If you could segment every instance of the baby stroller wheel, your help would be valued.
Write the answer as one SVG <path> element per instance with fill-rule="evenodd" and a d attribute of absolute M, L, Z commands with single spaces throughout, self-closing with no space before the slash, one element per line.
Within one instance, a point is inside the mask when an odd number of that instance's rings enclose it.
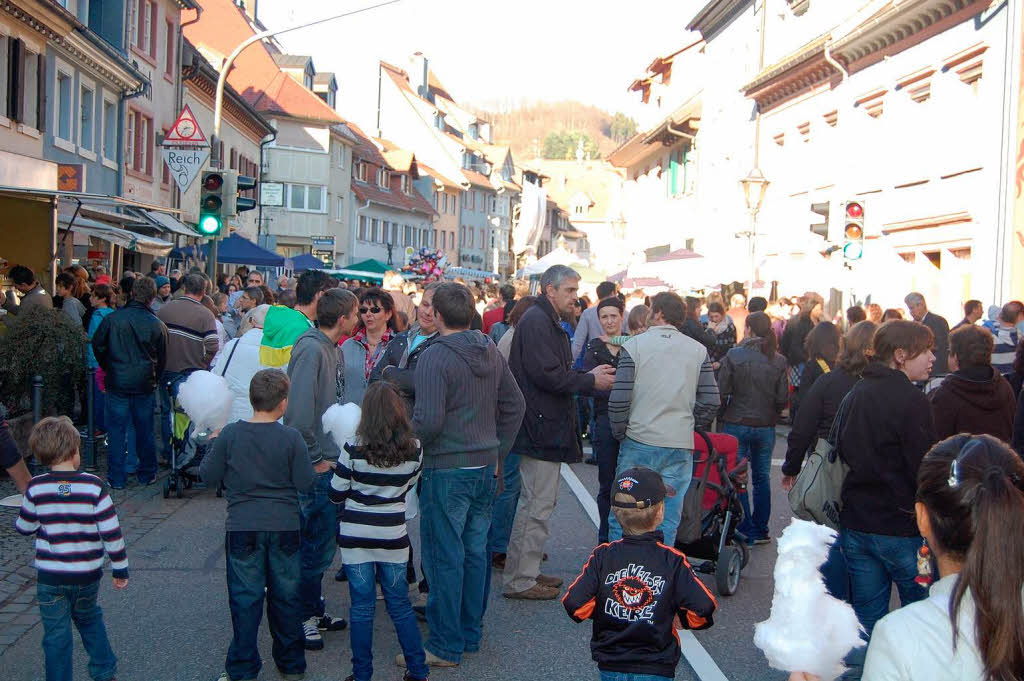
<path fill-rule="evenodd" d="M 740 542 L 738 546 L 741 552 L 742 559 L 741 562 L 741 568 L 746 568 L 749 561 L 750 555 L 750 550 L 745 542 Z"/>
<path fill-rule="evenodd" d="M 182 477 L 180 476 L 176 476 L 175 487 L 175 493 L 177 498 L 179 499 L 183 498 L 183 494 L 184 488 Z"/>
<path fill-rule="evenodd" d="M 170 495 L 171 486 L 168 478 L 163 485 L 163 498 L 168 499 Z"/>
<path fill-rule="evenodd" d="M 742 567 L 742 555 L 740 549 L 731 545 L 725 547 L 718 557 L 715 575 L 717 591 L 723 596 L 731 596 L 736 592 L 740 578 Z"/>
<path fill-rule="evenodd" d="M 220 485 L 218 485 L 216 491 L 216 497 L 218 498 L 222 498 L 223 496 L 223 487 Z"/>

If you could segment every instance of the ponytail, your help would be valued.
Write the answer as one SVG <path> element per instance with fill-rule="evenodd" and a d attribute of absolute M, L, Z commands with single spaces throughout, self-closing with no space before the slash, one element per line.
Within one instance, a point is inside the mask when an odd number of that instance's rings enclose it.
<path fill-rule="evenodd" d="M 1024 536 L 1021 532 L 1020 519 L 1024 517 L 1024 495 L 1002 468 L 994 466 L 985 470 L 978 485 L 972 511 L 975 534 L 968 550 L 951 604 L 951 613 L 955 643 L 957 639 L 957 619 L 964 595 L 969 590 L 976 607 L 976 640 L 988 679 L 992 681 L 1011 681 L 1020 679 L 1024 671 L 1024 608 L 1021 603 L 1024 586 Z"/>
<path fill-rule="evenodd" d="M 771 318 L 763 312 L 756 312 L 748 315 L 746 322 L 746 326 L 752 333 L 756 337 L 761 340 L 761 349 L 764 355 L 770 359 L 776 355 L 777 351 L 777 338 L 772 327 Z"/>
<path fill-rule="evenodd" d="M 990 436 L 957 435 L 937 444 L 924 458 L 919 468 L 917 499 L 926 508 L 935 545 L 933 550 L 961 563 L 961 571 L 949 605 L 954 648 L 959 636 L 958 619 L 965 595 L 969 592 L 975 604 L 975 638 L 985 671 L 984 681 L 1015 681 L 1024 677 L 1024 540 L 1019 521 L 1024 516 L 1024 461 L 1004 443 Z"/>

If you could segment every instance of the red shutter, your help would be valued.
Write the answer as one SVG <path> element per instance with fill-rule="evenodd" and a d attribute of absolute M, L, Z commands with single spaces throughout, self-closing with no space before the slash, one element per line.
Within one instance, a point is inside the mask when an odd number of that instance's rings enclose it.
<path fill-rule="evenodd" d="M 165 72 L 169 75 L 173 76 L 175 63 L 174 57 L 175 53 L 175 36 L 176 34 L 173 22 L 167 20 L 166 25 L 166 57 Z"/>
<path fill-rule="evenodd" d="M 229 168 L 233 170 L 237 169 L 237 153 L 235 149 L 231 147 L 230 152 L 230 163 Z"/>
<path fill-rule="evenodd" d="M 136 47 L 141 46 L 141 41 L 145 33 L 145 18 L 146 14 L 147 0 L 138 0 L 137 5 L 137 17 L 136 15 L 137 24 Z"/>

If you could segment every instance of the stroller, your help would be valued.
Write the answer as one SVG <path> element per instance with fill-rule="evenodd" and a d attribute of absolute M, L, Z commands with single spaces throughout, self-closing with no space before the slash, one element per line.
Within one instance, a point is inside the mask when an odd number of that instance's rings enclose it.
<path fill-rule="evenodd" d="M 173 491 L 177 499 L 182 498 L 185 490 L 200 482 L 199 467 L 207 452 L 208 440 L 204 434 L 196 433 L 195 426 L 188 415 L 181 406 L 177 398 L 177 385 L 171 385 L 172 394 L 171 427 L 171 451 L 170 470 L 163 487 L 163 498 L 168 499 Z M 222 497 L 222 489 L 218 487 L 216 493 L 217 497 Z"/>
<path fill-rule="evenodd" d="M 745 491 L 748 468 L 746 460 L 737 464 L 738 442 L 733 436 L 717 433 L 708 433 L 698 430 L 695 434 L 695 455 L 693 479 L 684 497 L 682 518 L 674 546 L 692 559 L 702 559 L 703 563 L 695 565 L 694 569 L 699 572 L 714 575 L 717 589 L 722 596 L 731 596 L 736 592 L 742 571 L 749 559 L 749 552 L 744 536 L 736 530 L 744 516 L 739 494 Z"/>

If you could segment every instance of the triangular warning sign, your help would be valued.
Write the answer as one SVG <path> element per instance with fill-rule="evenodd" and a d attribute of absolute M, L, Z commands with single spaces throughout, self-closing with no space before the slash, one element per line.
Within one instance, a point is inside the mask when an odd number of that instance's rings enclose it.
<path fill-rule="evenodd" d="M 209 146 L 209 142 L 203 133 L 195 116 L 187 103 L 164 139 L 162 144 L 171 145 L 204 146 Z"/>

